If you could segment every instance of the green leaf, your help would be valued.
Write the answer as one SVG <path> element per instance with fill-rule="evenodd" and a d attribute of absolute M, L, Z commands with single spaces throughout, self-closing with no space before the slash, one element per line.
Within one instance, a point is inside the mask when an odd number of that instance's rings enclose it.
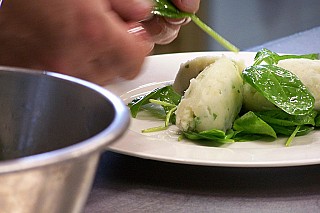
<path fill-rule="evenodd" d="M 177 7 L 175 7 L 170 1 L 166 0 L 154 0 L 156 4 L 155 5 L 152 12 L 153 14 L 170 18 L 184 18 L 189 17 L 193 14 L 180 11 Z"/>
<path fill-rule="evenodd" d="M 255 57 L 254 60 L 253 66 L 261 64 L 263 62 L 270 65 L 276 65 L 281 60 L 297 58 L 302 58 L 314 60 L 319 58 L 319 54 L 314 53 L 314 54 L 295 55 L 291 54 L 287 55 L 280 55 L 276 53 L 265 48 L 264 48 L 257 52 Z"/>
<path fill-rule="evenodd" d="M 233 132 L 232 135 L 226 134 L 223 131 L 215 129 L 213 129 L 211 130 L 204 131 L 197 133 L 199 132 L 192 132 L 190 131 L 181 133 L 187 138 L 193 140 L 207 140 L 222 143 L 232 143 L 235 141 L 229 138 L 232 138 Z"/>
<path fill-rule="evenodd" d="M 240 131 L 243 133 L 252 134 L 265 135 L 270 136 L 274 138 L 277 138 L 276 132 L 273 129 L 273 128 L 257 116 L 251 111 L 248 112 L 239 118 L 234 121 L 233 128 L 235 130 Z"/>
<path fill-rule="evenodd" d="M 315 99 L 312 95 L 299 79 L 298 77 L 289 71 L 274 65 L 260 65 L 256 66 L 251 66 L 246 68 L 242 73 L 243 79 L 253 87 L 266 98 L 275 105 L 289 114 L 296 115 L 304 115 L 309 113 L 313 110 L 314 106 Z"/>
<path fill-rule="evenodd" d="M 266 137 L 265 135 L 253 134 L 246 133 L 241 131 L 237 131 L 232 139 L 236 141 L 237 142 L 245 142 L 258 140 L 263 139 L 267 138 Z"/>
<path fill-rule="evenodd" d="M 239 49 L 232 44 L 216 32 L 202 21 L 194 14 L 181 11 L 170 2 L 172 1 L 164 0 L 154 0 L 156 4 L 155 5 L 152 12 L 153 14 L 170 18 L 175 18 L 173 19 L 182 18 L 191 18 L 192 21 L 201 29 L 213 38 L 224 47 L 229 50 L 235 52 L 239 52 Z"/>
<path fill-rule="evenodd" d="M 270 124 L 274 130 L 277 134 L 281 134 L 287 136 L 288 136 L 292 135 L 295 130 L 297 126 L 283 126 L 272 124 Z M 314 128 L 315 127 L 304 125 L 302 125 L 297 132 L 296 135 L 299 136 L 305 135 L 311 132 Z"/>
<path fill-rule="evenodd" d="M 135 118 L 140 110 L 141 110 L 143 106 L 145 106 L 150 103 L 150 100 L 159 100 L 161 104 L 161 102 L 165 102 L 167 106 L 162 106 L 165 112 L 166 115 L 171 109 L 179 104 L 181 99 L 181 95 L 177 94 L 173 89 L 171 85 L 156 89 L 144 96 L 139 97 L 131 101 L 128 105 L 130 107 L 131 115 Z"/>
<path fill-rule="evenodd" d="M 141 105 L 140 111 L 146 111 L 150 113 L 153 117 L 163 120 L 166 118 L 166 114 L 162 106 L 156 104 L 148 103 L 150 104 L 146 104 L 142 106 Z"/>
<path fill-rule="evenodd" d="M 263 62 L 267 63 L 268 64 L 276 64 L 277 59 L 279 56 L 278 54 L 269 50 L 265 48 L 264 48 L 257 52 L 254 59 L 254 61 L 253 66 L 261 64 Z"/>
<path fill-rule="evenodd" d="M 281 126 L 289 126 L 306 125 L 310 125 L 314 126 L 315 124 L 315 117 L 317 116 L 317 112 L 316 111 L 312 111 L 309 113 L 305 115 L 291 115 L 281 110 L 269 110 L 267 111 L 255 112 L 256 115 L 269 124 L 275 124 Z"/>

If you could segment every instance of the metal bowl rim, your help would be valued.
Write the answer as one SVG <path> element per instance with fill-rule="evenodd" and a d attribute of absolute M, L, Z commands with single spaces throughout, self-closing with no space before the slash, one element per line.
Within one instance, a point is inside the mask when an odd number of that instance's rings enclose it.
<path fill-rule="evenodd" d="M 74 77 L 63 74 L 47 71 L 41 71 L 30 69 L 12 67 L 0 66 L 0 71 L 6 71 L 22 73 L 26 73 L 32 75 L 37 75 L 39 76 L 44 75 L 70 83 L 74 83 L 87 88 L 102 95 L 107 100 L 112 104 L 115 111 L 115 117 L 111 124 L 100 132 L 92 137 L 78 143 L 59 149 L 39 154 L 8 160 L 0 161 L 0 174 L 26 170 L 50 165 L 64 161 L 70 160 L 91 154 L 99 154 L 107 149 L 107 146 L 116 141 L 127 129 L 129 125 L 130 119 L 129 113 L 127 108 L 124 104 L 121 99 L 106 89 L 96 84 Z"/>

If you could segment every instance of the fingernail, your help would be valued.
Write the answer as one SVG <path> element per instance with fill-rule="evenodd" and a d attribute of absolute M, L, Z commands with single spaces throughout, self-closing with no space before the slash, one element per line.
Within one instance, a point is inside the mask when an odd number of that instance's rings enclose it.
<path fill-rule="evenodd" d="M 132 34 L 138 37 L 142 40 L 150 40 L 150 39 L 147 32 L 143 26 L 141 24 L 137 23 L 132 23 L 128 31 L 129 34 Z"/>
<path fill-rule="evenodd" d="M 128 31 L 128 33 L 132 34 L 136 36 L 140 42 L 140 45 L 142 45 L 147 49 L 147 53 L 150 53 L 154 47 L 154 43 L 149 35 L 145 29 L 142 25 L 138 23 L 133 23 L 135 24 L 131 24 L 131 26 Z"/>
<path fill-rule="evenodd" d="M 145 31 L 145 30 L 141 25 L 139 26 L 134 26 L 132 27 L 127 31 L 131 34 L 135 34 L 143 32 L 141 31 Z"/>
<path fill-rule="evenodd" d="M 192 19 L 188 17 L 188 18 L 179 19 L 165 18 L 166 21 L 171 24 L 176 25 L 183 25 L 189 23 L 191 20 Z"/>

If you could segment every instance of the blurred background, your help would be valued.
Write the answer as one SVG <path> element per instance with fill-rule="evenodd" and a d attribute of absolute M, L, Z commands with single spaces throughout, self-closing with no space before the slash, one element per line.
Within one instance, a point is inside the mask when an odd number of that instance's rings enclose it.
<path fill-rule="evenodd" d="M 320 25 L 320 0 L 227 0 L 202 0 L 199 11 L 197 14 L 201 19 L 221 35 L 242 50 L 265 43 L 272 40 L 313 28 Z M 168 45 L 160 46 L 155 46 L 154 54 L 173 53 L 177 52 L 200 51 L 219 51 L 226 50 L 214 40 L 192 23 L 182 28 L 178 37 L 174 42 Z"/>

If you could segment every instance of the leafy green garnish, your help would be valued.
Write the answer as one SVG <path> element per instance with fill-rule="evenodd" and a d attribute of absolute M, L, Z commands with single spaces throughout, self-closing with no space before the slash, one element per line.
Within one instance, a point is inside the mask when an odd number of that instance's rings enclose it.
<path fill-rule="evenodd" d="M 272 124 L 269 125 L 274 129 L 274 131 L 278 134 L 288 136 L 292 135 L 295 130 L 297 126 L 283 126 Z M 298 136 L 306 135 L 307 134 L 311 132 L 314 128 L 313 126 L 303 125 L 299 126 L 298 124 L 299 128 L 299 129 L 295 135 Z"/>
<path fill-rule="evenodd" d="M 196 25 L 213 38 L 224 47 L 229 50 L 235 52 L 239 52 L 239 49 L 232 44 L 207 25 L 203 22 L 194 14 L 181 11 L 170 2 L 172 1 L 166 0 L 154 0 L 156 4 L 155 5 L 152 12 L 153 14 L 170 18 L 190 18 Z"/>
<path fill-rule="evenodd" d="M 144 96 L 139 97 L 130 102 L 128 105 L 130 107 L 130 111 L 133 118 L 135 118 L 142 107 L 152 102 L 155 103 L 159 100 L 158 104 L 162 105 L 166 115 L 171 109 L 179 104 L 181 99 L 181 95 L 177 94 L 173 89 L 171 85 L 156 89 Z"/>
<path fill-rule="evenodd" d="M 312 111 L 309 113 L 305 115 L 291 115 L 281 110 L 266 110 L 268 111 L 255 112 L 256 115 L 269 124 L 273 124 L 286 127 L 287 126 L 307 125 L 311 125 L 314 126 L 315 124 L 315 117 L 317 116 L 317 112 L 316 111 Z"/>
<path fill-rule="evenodd" d="M 233 128 L 235 130 L 243 132 L 241 133 L 252 134 L 265 135 L 270 136 L 274 138 L 277 138 L 276 132 L 275 132 L 271 126 L 270 126 L 264 121 L 257 116 L 251 111 L 248 112 L 239 118 L 234 121 Z"/>
<path fill-rule="evenodd" d="M 288 55 L 280 55 L 276 53 L 265 48 L 264 48 L 261 50 L 255 55 L 253 67 L 254 66 L 261 64 L 263 62 L 270 65 L 276 65 L 281 60 L 297 58 L 313 59 L 311 60 L 317 59 L 319 58 L 319 54 L 313 54 L 295 55 L 292 54 Z"/>
<path fill-rule="evenodd" d="M 251 134 L 240 131 L 235 131 L 235 133 L 232 139 L 236 142 L 243 142 L 254 141 L 262 139 L 264 139 L 265 142 L 267 140 L 266 135 L 258 134 Z M 274 137 L 273 139 L 272 136 L 270 141 L 274 141 Z"/>
<path fill-rule="evenodd" d="M 169 125 L 175 123 L 175 115 L 174 113 L 181 99 L 181 95 L 177 94 L 173 89 L 172 85 L 171 85 L 160 88 L 157 88 L 148 94 L 144 96 L 139 97 L 133 100 L 128 104 L 132 117 L 136 117 L 138 113 L 141 109 L 145 109 L 152 112 L 160 117 L 164 116 L 165 121 L 164 126 L 153 127 L 146 129 L 142 130 L 143 133 L 151 132 L 160 131 L 167 129 Z"/>
<path fill-rule="evenodd" d="M 315 99 L 309 91 L 299 79 L 298 77 L 289 71 L 274 65 L 259 65 L 247 67 L 242 74 L 244 80 L 248 83 L 266 98 L 271 102 L 281 109 L 289 114 L 296 115 L 304 115 L 308 113 L 313 110 L 314 106 Z"/>
<path fill-rule="evenodd" d="M 227 134 L 224 132 L 220 130 L 214 129 L 205 131 L 200 132 L 196 132 L 192 131 L 183 132 L 183 135 L 187 138 L 193 140 L 205 140 L 214 141 L 220 143 L 233 143 L 234 141 L 235 140 L 231 139 L 233 135 L 233 132 L 229 132 L 229 134 Z"/>

